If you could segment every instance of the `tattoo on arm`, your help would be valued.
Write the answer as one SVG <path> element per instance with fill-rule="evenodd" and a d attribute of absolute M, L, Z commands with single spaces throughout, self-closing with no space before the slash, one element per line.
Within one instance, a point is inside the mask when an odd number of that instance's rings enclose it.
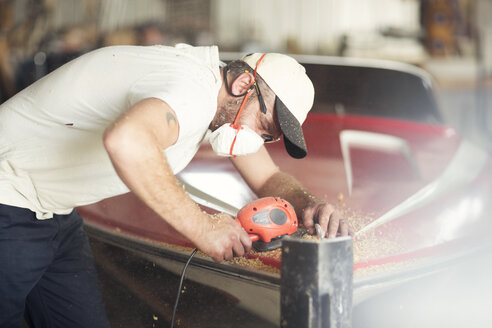
<path fill-rule="evenodd" d="M 168 112 L 166 114 L 166 119 L 169 126 L 172 120 L 173 121 L 175 122 L 173 123 L 177 123 L 177 121 L 175 117 L 172 113 Z"/>

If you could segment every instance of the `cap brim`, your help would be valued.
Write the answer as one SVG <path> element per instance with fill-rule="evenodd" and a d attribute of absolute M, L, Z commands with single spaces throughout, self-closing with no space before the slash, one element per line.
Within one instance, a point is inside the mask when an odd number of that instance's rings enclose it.
<path fill-rule="evenodd" d="M 284 141 L 285 147 L 290 156 L 294 158 L 304 158 L 307 154 L 307 149 L 301 125 L 295 117 L 287 108 L 280 99 L 281 98 L 276 97 L 275 106 L 276 111 L 280 127 L 282 131 L 284 137 Z"/>

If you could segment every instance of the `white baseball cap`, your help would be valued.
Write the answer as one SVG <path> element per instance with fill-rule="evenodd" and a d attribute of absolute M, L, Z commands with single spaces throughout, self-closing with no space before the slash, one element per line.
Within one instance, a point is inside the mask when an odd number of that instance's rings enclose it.
<path fill-rule="evenodd" d="M 257 74 L 259 74 L 276 95 L 275 103 L 275 107 L 280 127 L 284 136 L 284 141 L 285 147 L 290 156 L 297 158 L 301 158 L 305 157 L 307 153 L 307 149 L 301 125 L 304 121 L 309 111 L 312 107 L 314 99 L 314 88 L 312 83 L 306 73 L 305 68 L 301 65 L 293 58 L 286 55 L 275 53 L 267 53 L 259 63 L 258 62 L 264 53 L 255 53 L 244 56 L 241 60 L 247 63 L 252 69 L 256 68 Z"/>

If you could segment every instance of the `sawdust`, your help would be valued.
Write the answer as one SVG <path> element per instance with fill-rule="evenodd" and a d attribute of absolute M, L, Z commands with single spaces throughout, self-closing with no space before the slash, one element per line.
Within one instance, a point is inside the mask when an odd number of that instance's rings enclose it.
<path fill-rule="evenodd" d="M 392 229 L 387 231 L 375 230 L 368 231 L 354 238 L 353 243 L 353 249 L 354 263 L 376 259 L 399 254 L 405 251 L 400 242 L 402 235 L 402 230 L 393 227 Z M 359 211 L 355 211 L 349 208 L 343 207 L 339 209 L 345 219 L 355 232 L 356 232 L 375 220 L 375 216 L 365 214 Z"/>
<path fill-rule="evenodd" d="M 390 231 L 384 233 L 380 230 L 369 231 L 353 239 L 353 249 L 354 263 L 366 262 L 372 260 L 378 259 L 402 253 L 406 251 L 404 247 L 399 242 L 402 235 L 402 231 L 395 228 Z M 356 232 L 375 220 L 375 216 L 370 214 L 355 210 L 348 207 L 344 200 L 344 195 L 340 192 L 337 197 L 337 204 L 334 206 L 341 212 L 342 216 L 352 229 Z M 390 263 L 382 265 L 373 265 L 369 267 L 356 269 L 353 275 L 357 277 L 373 273 L 392 270 L 406 266 L 416 262 L 411 260 L 397 263 Z M 253 259 L 242 258 L 238 260 L 235 259 L 232 263 L 255 269 L 268 271 L 272 272 L 271 266 L 266 265 L 257 258 Z M 277 249 L 271 251 L 259 253 L 253 250 L 252 253 L 260 257 L 271 258 L 281 261 L 281 249 Z M 305 233 L 299 238 L 317 240 L 316 236 Z"/>
<path fill-rule="evenodd" d="M 240 257 L 235 257 L 232 261 L 225 261 L 230 264 L 238 265 L 256 270 L 264 271 L 273 273 L 280 274 L 280 269 L 276 267 L 263 263 L 258 257 L 254 258 Z M 193 250 L 193 248 L 152 240 L 150 239 L 145 239 L 148 241 L 158 245 L 163 246 L 177 250 L 184 253 L 191 253 Z M 275 258 L 280 260 L 281 256 L 281 249 L 274 250 L 265 252 L 258 252 L 252 249 L 249 254 L 254 256 L 258 256 Z M 197 251 L 196 256 L 204 257 L 208 257 L 206 254 L 200 251 Z"/>
<path fill-rule="evenodd" d="M 258 256 L 276 259 L 279 260 L 281 259 L 281 248 L 278 248 L 278 249 L 262 252 L 258 252 L 255 250 L 254 249 L 249 252 Z"/>
<path fill-rule="evenodd" d="M 258 258 L 251 259 L 244 257 L 237 257 L 232 260 L 227 262 L 231 264 L 236 264 L 241 266 L 246 267 L 257 270 L 275 273 L 280 275 L 280 269 L 276 267 L 268 265 L 264 263 Z"/>
<path fill-rule="evenodd" d="M 403 253 L 407 250 L 398 242 L 402 235 L 402 231 L 395 228 L 390 231 L 372 230 L 354 238 L 353 243 L 353 255 L 355 264 L 369 261 Z M 281 248 L 265 252 L 258 252 L 252 249 L 247 257 L 237 257 L 227 263 L 246 267 L 255 270 L 270 272 L 280 274 L 280 269 L 262 262 L 259 258 L 269 258 L 281 261 Z M 352 228 L 354 233 L 375 220 L 375 216 L 370 213 L 365 213 L 349 208 L 344 201 L 344 195 L 340 192 L 337 197 L 337 202 L 335 206 L 345 220 Z M 354 277 L 359 277 L 377 272 L 388 271 L 404 267 L 416 262 L 413 260 L 401 262 L 378 265 L 374 265 L 364 268 L 358 268 L 354 273 Z M 160 242 L 152 241 L 152 242 L 164 245 L 191 254 L 192 248 L 186 247 Z M 317 237 L 305 233 L 299 238 L 317 240 Z M 197 256 L 208 257 L 203 253 L 198 251 Z M 213 218 L 220 220 L 220 215 Z"/>

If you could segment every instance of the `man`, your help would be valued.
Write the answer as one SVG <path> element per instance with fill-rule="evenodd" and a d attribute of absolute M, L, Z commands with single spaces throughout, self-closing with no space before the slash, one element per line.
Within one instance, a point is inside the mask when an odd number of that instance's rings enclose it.
<path fill-rule="evenodd" d="M 80 217 L 73 208 L 130 191 L 134 193 L 173 227 L 218 262 L 242 255 L 251 249 L 251 242 L 246 232 L 227 214 L 207 215 L 186 195 L 174 176 L 188 164 L 204 139 L 208 139 L 217 154 L 228 156 L 253 191 L 260 197 L 271 195 L 282 197 L 293 205 L 306 228 L 313 234 L 316 221 L 329 237 L 352 234 L 348 226 L 334 209 L 306 191 L 294 177 L 280 171 L 268 154 L 262 143 L 278 140 L 283 134 L 287 151 L 294 157 L 303 158 L 307 152 L 301 126 L 313 103 L 314 89 L 302 66 L 290 57 L 278 54 L 252 54 L 221 69 L 217 47 L 194 47 L 179 45 L 175 47 L 135 47 L 127 46 L 103 48 L 80 57 L 41 79 L 0 106 L 0 327 L 19 326 L 23 313 L 32 326 L 77 327 L 107 327 L 90 250 Z"/>

